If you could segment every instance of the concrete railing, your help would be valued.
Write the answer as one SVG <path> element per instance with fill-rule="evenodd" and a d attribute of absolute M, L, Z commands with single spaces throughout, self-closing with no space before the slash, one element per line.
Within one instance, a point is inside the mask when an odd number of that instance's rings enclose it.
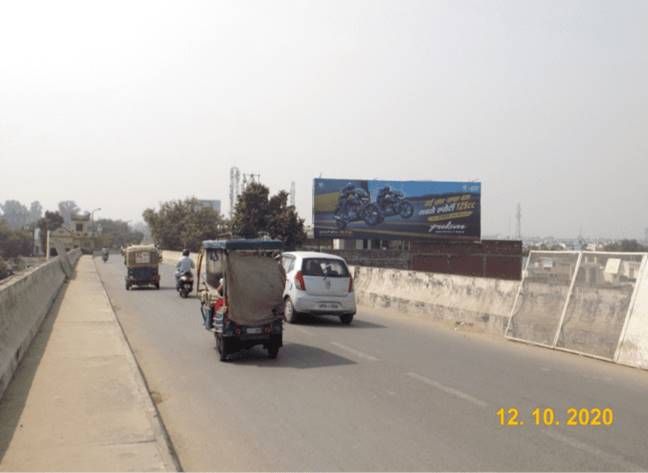
<path fill-rule="evenodd" d="M 513 305 L 519 282 L 495 279 L 369 267 L 356 266 L 352 268 L 358 305 L 396 310 L 400 313 L 427 318 L 432 320 L 473 327 L 492 333 L 503 334 Z"/>
<path fill-rule="evenodd" d="M 57 296 L 66 279 L 66 274 L 70 274 L 81 254 L 79 250 L 73 250 L 66 255 L 57 257 L 24 273 L 19 275 L 0 285 L 0 398 L 9 383 L 18 364 L 22 358 Z"/>

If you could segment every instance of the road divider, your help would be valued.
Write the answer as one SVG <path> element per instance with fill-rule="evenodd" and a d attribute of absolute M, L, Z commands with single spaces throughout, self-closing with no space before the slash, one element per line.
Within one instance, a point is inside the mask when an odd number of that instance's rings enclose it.
<path fill-rule="evenodd" d="M 19 363 L 62 287 L 67 279 L 66 273 L 73 276 L 72 270 L 75 266 L 81 254 L 78 249 L 56 257 L 0 285 L 0 398 L 9 383 Z"/>

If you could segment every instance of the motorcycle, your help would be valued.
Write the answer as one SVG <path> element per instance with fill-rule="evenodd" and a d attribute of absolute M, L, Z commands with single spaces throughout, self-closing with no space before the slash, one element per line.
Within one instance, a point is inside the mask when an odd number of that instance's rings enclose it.
<path fill-rule="evenodd" d="M 356 189 L 355 192 L 340 196 L 337 206 L 334 213 L 337 228 L 340 230 L 346 229 L 349 223 L 354 221 L 363 220 L 367 225 L 372 226 L 379 224 L 383 219 L 382 214 L 378 206 L 370 201 L 370 195 L 361 189 Z"/>
<path fill-rule="evenodd" d="M 389 195 L 385 195 L 378 198 L 377 201 L 378 206 L 381 212 L 385 216 L 391 216 L 400 215 L 401 218 L 408 219 L 414 214 L 414 206 L 410 201 L 406 199 L 404 193 L 401 191 L 391 191 Z"/>
<path fill-rule="evenodd" d="M 102 256 L 102 259 L 105 264 L 108 260 L 109 255 L 106 253 L 105 252 Z"/>
<path fill-rule="evenodd" d="M 193 275 L 191 271 L 185 271 L 178 279 L 176 288 L 179 293 L 180 297 L 187 298 L 193 289 Z"/>

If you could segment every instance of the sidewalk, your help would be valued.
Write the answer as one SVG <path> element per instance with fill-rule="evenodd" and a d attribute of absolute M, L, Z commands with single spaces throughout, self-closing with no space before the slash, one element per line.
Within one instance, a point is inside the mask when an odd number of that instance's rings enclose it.
<path fill-rule="evenodd" d="M 176 469 L 153 404 L 97 274 L 92 257 L 84 255 L 78 262 L 76 275 L 62 292 L 26 354 L 0 403 L 0 471 L 40 470 L 45 471 L 163 471 Z"/>

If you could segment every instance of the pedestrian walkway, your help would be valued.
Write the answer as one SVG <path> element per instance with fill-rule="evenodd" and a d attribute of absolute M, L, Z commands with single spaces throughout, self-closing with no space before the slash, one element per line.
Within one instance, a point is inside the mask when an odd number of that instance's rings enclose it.
<path fill-rule="evenodd" d="M 127 471 L 163 471 L 176 469 L 154 407 L 97 273 L 92 256 L 83 256 L 79 261 L 75 277 L 65 287 L 22 361 L 0 403 L 0 471 L 6 471 Z"/>

